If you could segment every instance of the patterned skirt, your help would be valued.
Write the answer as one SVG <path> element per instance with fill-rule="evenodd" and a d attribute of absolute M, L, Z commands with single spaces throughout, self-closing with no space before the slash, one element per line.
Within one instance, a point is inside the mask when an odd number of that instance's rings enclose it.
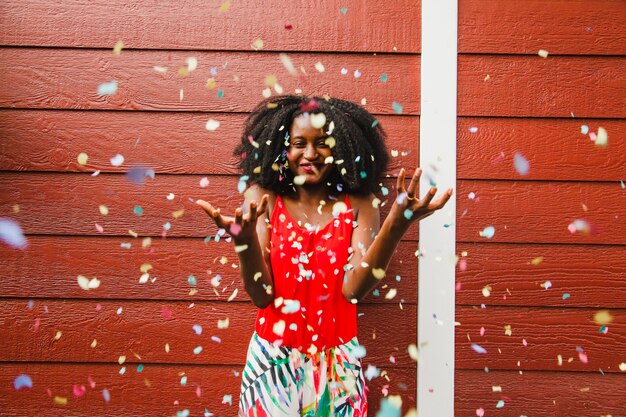
<path fill-rule="evenodd" d="M 366 417 L 367 411 L 366 387 L 360 360 L 356 355 L 358 344 L 356 336 L 345 344 L 323 350 L 311 355 L 295 349 L 274 345 L 254 332 L 249 345 L 246 365 L 242 374 L 242 379 L 239 410 L 240 417 Z"/>

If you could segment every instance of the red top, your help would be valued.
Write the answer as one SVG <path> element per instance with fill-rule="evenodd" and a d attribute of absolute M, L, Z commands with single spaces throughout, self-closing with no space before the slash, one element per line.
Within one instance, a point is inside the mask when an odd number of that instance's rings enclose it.
<path fill-rule="evenodd" d="M 345 343 L 357 335 L 356 314 L 356 305 L 347 301 L 342 294 L 342 285 L 344 277 L 344 267 L 348 262 L 354 218 L 347 194 L 345 201 L 346 210 L 338 214 L 323 228 L 307 230 L 300 226 L 288 213 L 280 196 L 276 197 L 276 202 L 270 221 L 271 226 L 270 253 L 275 295 L 274 302 L 264 309 L 259 309 L 255 329 L 258 335 L 269 341 L 311 353 Z"/>

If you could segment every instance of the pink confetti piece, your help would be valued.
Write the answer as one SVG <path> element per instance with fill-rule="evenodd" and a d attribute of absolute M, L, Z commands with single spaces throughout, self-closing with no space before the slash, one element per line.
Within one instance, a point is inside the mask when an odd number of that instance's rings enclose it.
<path fill-rule="evenodd" d="M 86 387 L 83 385 L 75 385 L 77 384 L 73 385 L 73 392 L 74 396 L 78 397 L 82 397 L 85 393 L 86 391 Z"/>
<path fill-rule="evenodd" d="M 485 410 L 481 407 L 476 410 L 476 413 L 477 417 L 484 417 L 485 413 Z"/>
<path fill-rule="evenodd" d="M 103 227 L 100 225 L 96 223 L 95 226 L 96 230 L 100 233 L 103 233 L 104 231 Z"/>

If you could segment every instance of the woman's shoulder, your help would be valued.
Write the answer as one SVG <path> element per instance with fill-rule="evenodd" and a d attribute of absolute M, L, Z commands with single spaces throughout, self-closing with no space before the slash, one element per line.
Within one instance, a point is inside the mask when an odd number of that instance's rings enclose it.
<path fill-rule="evenodd" d="M 354 214 L 355 219 L 357 218 L 360 212 L 378 212 L 378 204 L 375 203 L 377 199 L 373 193 L 363 195 L 351 194 L 348 197 L 350 204 Z"/>

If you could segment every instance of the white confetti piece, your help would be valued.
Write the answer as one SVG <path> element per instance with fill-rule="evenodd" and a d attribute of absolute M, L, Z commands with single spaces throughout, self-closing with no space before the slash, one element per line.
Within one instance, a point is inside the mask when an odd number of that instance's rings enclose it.
<path fill-rule="evenodd" d="M 299 176 L 295 176 L 293 180 L 294 184 L 298 185 L 302 185 L 304 184 L 306 180 L 306 176 L 302 175 L 297 175 Z"/>
<path fill-rule="evenodd" d="M 495 235 L 495 227 L 491 226 L 489 226 L 480 231 L 479 234 L 481 236 L 490 239 Z"/>
<path fill-rule="evenodd" d="M 99 279 L 95 278 L 89 279 L 88 278 L 81 275 L 80 274 L 77 278 L 78 285 L 84 290 L 88 290 L 95 289 L 99 288 L 100 284 L 101 283 Z"/>
<path fill-rule="evenodd" d="M 98 86 L 97 90 L 97 94 L 105 96 L 113 95 L 117 92 L 118 86 L 118 82 L 114 80 L 114 81 L 102 83 Z"/>
<path fill-rule="evenodd" d="M 543 58 L 547 58 L 548 54 L 548 51 L 543 49 L 538 51 L 538 55 Z"/>
<path fill-rule="evenodd" d="M 227 319 L 221 320 L 218 319 L 217 325 L 218 329 L 227 329 L 229 326 L 229 318 L 225 318 Z"/>
<path fill-rule="evenodd" d="M 166 67 L 158 66 L 154 66 L 153 69 L 157 72 L 163 74 L 167 73 L 167 69 Z"/>
<path fill-rule="evenodd" d="M 296 76 L 297 72 L 291 60 L 288 55 L 284 53 L 280 53 L 279 56 L 280 61 L 287 70 L 292 76 Z"/>
<path fill-rule="evenodd" d="M 470 133 L 477 133 L 478 129 L 478 127 L 470 127 L 469 129 Z"/>
<path fill-rule="evenodd" d="M 18 223 L 8 218 L 0 218 L 0 238 L 3 242 L 12 247 L 18 249 L 25 249 L 27 246 L 27 241 L 23 233 L 21 228 Z"/>
<path fill-rule="evenodd" d="M 209 186 L 209 181 L 208 177 L 203 177 L 200 181 L 200 186 L 201 188 L 205 188 Z"/>
<path fill-rule="evenodd" d="M 264 46 L 264 43 L 262 39 L 258 38 L 254 40 L 251 46 L 252 48 L 253 49 L 259 51 L 257 50 L 262 50 Z"/>
<path fill-rule="evenodd" d="M 315 113 L 310 116 L 310 120 L 311 126 L 317 129 L 321 129 L 325 125 L 326 121 L 326 117 L 324 113 Z"/>
<path fill-rule="evenodd" d="M 324 66 L 321 62 L 317 62 L 315 65 L 315 68 L 318 72 L 323 73 L 325 71 L 325 67 Z"/>
<path fill-rule="evenodd" d="M 599 127 L 598 130 L 597 136 L 595 141 L 595 145 L 604 147 L 608 145 L 608 136 L 607 131 L 603 127 Z"/>
<path fill-rule="evenodd" d="M 523 176 L 528 174 L 530 165 L 528 160 L 522 155 L 521 154 L 516 152 L 514 155 L 514 167 L 518 174 L 523 175 Z"/>
<path fill-rule="evenodd" d="M 197 68 L 197 64 L 198 64 L 197 58 L 193 57 L 189 57 L 185 59 L 185 61 L 188 67 L 188 71 L 193 71 Z"/>
<path fill-rule="evenodd" d="M 119 167 L 120 166 L 124 163 L 124 159 L 123 155 L 119 154 L 118 154 L 111 158 L 110 161 L 111 165 L 115 167 Z"/>
<path fill-rule="evenodd" d="M 209 119 L 206 123 L 206 129 L 210 131 L 214 131 L 218 129 L 220 125 L 220 122 L 216 120 L 212 119 Z"/>

